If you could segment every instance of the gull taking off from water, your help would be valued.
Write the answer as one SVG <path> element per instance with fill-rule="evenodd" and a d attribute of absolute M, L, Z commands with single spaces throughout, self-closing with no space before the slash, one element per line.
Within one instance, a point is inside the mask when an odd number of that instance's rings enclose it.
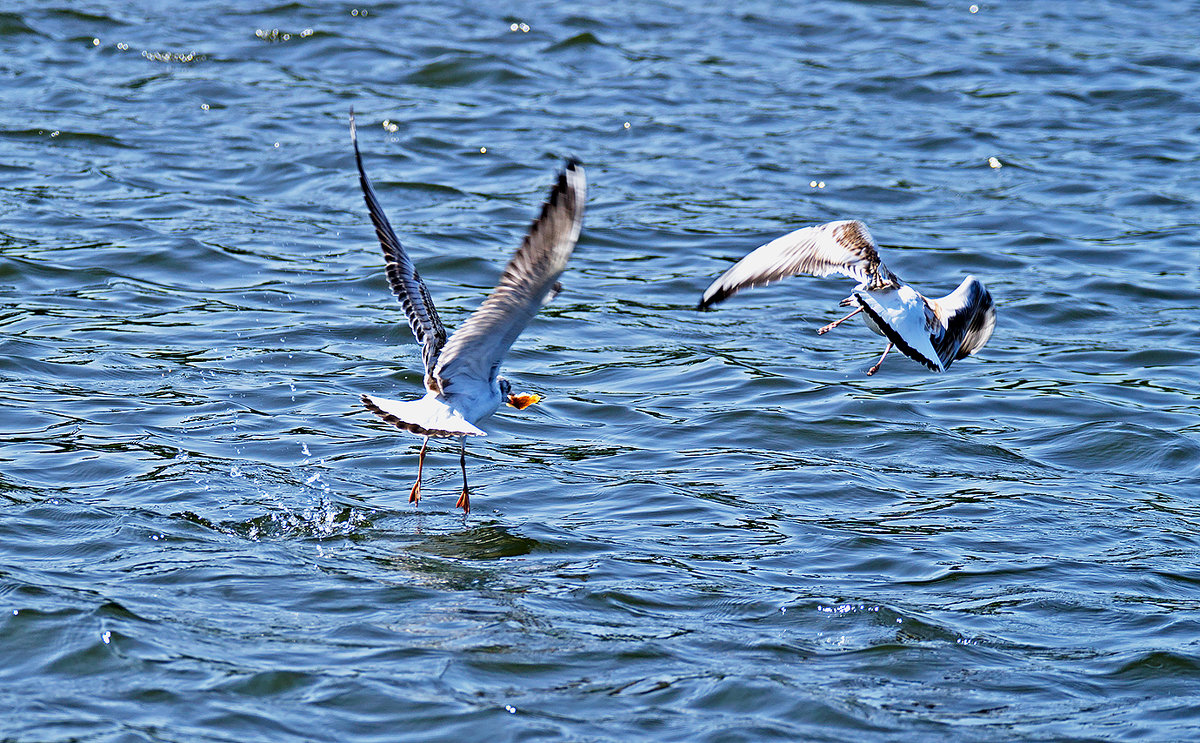
<path fill-rule="evenodd" d="M 513 395 L 509 381 L 498 375 L 499 367 L 508 350 L 538 310 L 562 288 L 557 282 L 580 236 L 586 191 L 584 168 L 575 160 L 568 161 L 521 245 L 507 265 L 496 288 L 449 339 L 424 282 L 393 231 L 367 177 L 358 148 L 354 117 L 351 111 L 350 127 L 362 192 L 385 257 L 387 279 L 404 310 L 415 339 L 422 347 L 426 395 L 419 400 L 399 401 L 363 394 L 362 403 L 385 421 L 425 438 L 419 455 L 417 479 L 410 492 L 410 502 L 419 503 L 422 467 L 430 437 L 459 437 L 463 487 L 456 506 L 470 512 L 465 463 L 465 436 L 487 436 L 477 425 L 494 414 L 503 402 L 521 411 L 541 398 L 535 394 Z"/>
<path fill-rule="evenodd" d="M 996 319 L 992 298 L 982 283 L 970 275 L 949 295 L 936 299 L 927 298 L 893 273 L 880 260 L 876 244 L 861 221 L 838 221 L 796 230 L 754 250 L 731 267 L 705 290 L 697 309 L 706 309 L 748 287 L 757 287 L 798 274 L 821 276 L 840 274 L 859 281 L 853 293 L 839 304 L 858 307 L 850 314 L 817 330 L 822 335 L 861 312 L 868 327 L 889 341 L 879 361 L 866 372 L 873 376 L 893 347 L 937 373 L 946 370 L 953 361 L 967 357 L 985 345 L 993 331 Z"/>

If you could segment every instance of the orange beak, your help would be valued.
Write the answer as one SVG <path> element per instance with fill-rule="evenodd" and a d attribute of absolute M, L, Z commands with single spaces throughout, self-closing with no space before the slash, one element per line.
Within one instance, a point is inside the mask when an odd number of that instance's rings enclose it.
<path fill-rule="evenodd" d="M 523 410 L 536 403 L 541 399 L 539 395 L 531 393 L 521 395 L 509 394 L 507 404 L 519 410 Z"/>

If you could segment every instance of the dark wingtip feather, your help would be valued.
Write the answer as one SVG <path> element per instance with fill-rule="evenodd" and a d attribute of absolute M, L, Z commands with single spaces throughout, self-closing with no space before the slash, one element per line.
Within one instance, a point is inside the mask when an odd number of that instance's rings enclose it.
<path fill-rule="evenodd" d="M 697 304 L 696 310 L 701 311 L 706 310 L 732 296 L 735 292 L 722 288 L 710 295 L 703 295 Z"/>
<path fill-rule="evenodd" d="M 993 332 L 996 320 L 995 305 L 990 293 L 982 283 L 976 281 L 978 292 L 977 308 L 963 337 L 963 343 L 956 355 L 955 359 L 961 359 L 973 354 L 986 344 Z"/>
<path fill-rule="evenodd" d="M 539 216 L 534 219 L 530 227 L 530 234 L 536 231 L 548 218 L 551 212 L 563 206 L 573 211 L 581 207 L 575 203 L 576 193 L 569 183 L 568 172 L 574 173 L 583 169 L 581 164 L 576 158 L 569 158 L 557 178 L 542 206 Z M 571 199 L 570 203 L 564 204 L 565 199 Z"/>

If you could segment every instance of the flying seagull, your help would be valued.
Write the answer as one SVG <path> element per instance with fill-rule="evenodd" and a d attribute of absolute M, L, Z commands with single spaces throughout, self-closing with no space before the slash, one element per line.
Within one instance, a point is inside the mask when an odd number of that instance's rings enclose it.
<path fill-rule="evenodd" d="M 448 338 L 427 288 L 395 234 L 366 175 L 358 147 L 354 116 L 351 110 L 350 127 L 362 192 L 385 257 L 387 278 L 406 315 L 414 337 L 422 347 L 426 395 L 419 400 L 399 401 L 363 394 L 361 399 L 366 408 L 393 425 L 425 438 L 419 455 L 417 476 L 408 501 L 419 504 L 423 463 L 429 439 L 459 437 L 463 487 L 456 505 L 469 514 L 469 498 L 465 462 L 465 437 L 488 435 L 477 425 L 494 414 L 503 402 L 521 411 L 541 399 L 535 394 L 514 395 L 508 380 L 498 375 L 500 364 L 511 346 L 538 310 L 562 288 L 558 281 L 580 236 L 586 191 L 584 168 L 574 159 L 568 161 L 519 248 L 508 263 L 495 289 L 453 335 Z"/>
<path fill-rule="evenodd" d="M 799 229 L 757 248 L 728 269 L 705 290 L 697 308 L 704 309 L 723 301 L 746 287 L 757 287 L 798 274 L 821 276 L 840 274 L 859 281 L 852 294 L 839 303 L 843 307 L 857 306 L 850 314 L 817 330 L 822 335 L 861 312 L 868 327 L 889 341 L 879 361 L 866 372 L 873 376 L 893 347 L 937 373 L 947 370 L 952 362 L 973 354 L 986 344 L 995 326 L 995 312 L 992 298 L 982 283 L 972 276 L 966 277 L 954 292 L 938 299 L 927 298 L 897 276 L 881 262 L 876 244 L 862 221 L 844 220 Z"/>

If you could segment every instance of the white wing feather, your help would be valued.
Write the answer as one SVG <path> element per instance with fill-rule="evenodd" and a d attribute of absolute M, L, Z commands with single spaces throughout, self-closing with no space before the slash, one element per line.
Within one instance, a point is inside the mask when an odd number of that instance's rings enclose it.
<path fill-rule="evenodd" d="M 490 386 L 495 379 L 501 362 L 515 340 L 553 292 L 580 235 L 586 194 L 586 179 L 582 166 L 572 159 L 560 175 L 540 215 L 533 223 L 527 236 L 506 267 L 497 286 L 484 302 L 450 338 L 442 350 L 434 374 L 447 394 L 454 395 L 454 385 L 473 387 L 481 384 Z"/>

